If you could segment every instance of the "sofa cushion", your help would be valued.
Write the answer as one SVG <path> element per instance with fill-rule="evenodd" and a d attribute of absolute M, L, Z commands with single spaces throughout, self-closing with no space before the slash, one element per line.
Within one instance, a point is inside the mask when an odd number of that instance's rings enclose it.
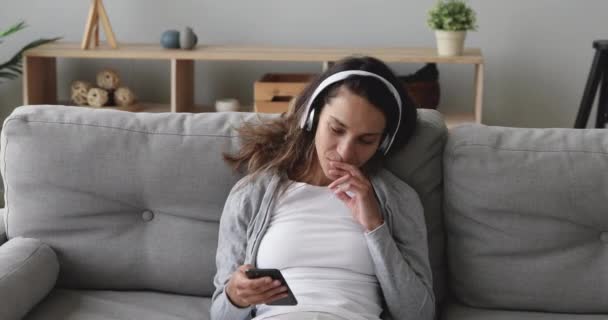
<path fill-rule="evenodd" d="M 212 278 L 215 272 L 218 222 L 225 199 L 232 186 L 239 178 L 222 160 L 221 151 L 233 149 L 238 140 L 233 137 L 232 127 L 245 116 L 239 113 L 179 114 L 133 113 L 110 110 L 57 106 L 29 106 L 18 108 L 6 119 L 2 131 L 1 166 L 6 192 L 7 233 L 9 237 L 21 236 L 41 239 L 55 249 L 61 265 L 58 285 L 67 288 L 132 290 L 149 289 L 184 294 L 211 295 L 213 291 Z"/>
<path fill-rule="evenodd" d="M 16 237 L 0 246 L 0 319 L 7 320 L 21 320 L 25 314 L 48 294 L 54 286 L 59 272 L 59 265 L 55 254 L 51 248 L 36 239 Z"/>
<path fill-rule="evenodd" d="M 471 307 L 455 302 L 447 303 L 443 312 L 443 316 L 439 319 L 444 320 L 605 320 L 607 315 L 593 314 L 555 313 L 524 311 L 498 310 L 492 309 L 484 309 Z"/>
<path fill-rule="evenodd" d="M 206 298 L 153 292 L 121 291 L 98 291 L 54 289 L 49 296 L 26 316 L 23 320 L 92 320 L 125 319 L 168 320 L 209 320 L 210 299 Z"/>
<path fill-rule="evenodd" d="M 608 217 L 606 213 L 608 194 L 608 134 L 605 130 L 547 129 L 504 128 L 470 125 L 456 128 L 451 131 L 444 156 L 445 210 L 450 287 L 456 298 L 468 305 L 476 307 L 574 313 L 608 313 L 608 253 Z"/>

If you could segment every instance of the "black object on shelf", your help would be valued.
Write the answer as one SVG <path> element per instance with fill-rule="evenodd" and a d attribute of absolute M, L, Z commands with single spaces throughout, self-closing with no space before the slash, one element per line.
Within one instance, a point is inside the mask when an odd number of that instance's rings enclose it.
<path fill-rule="evenodd" d="M 412 74 L 398 77 L 403 83 L 408 94 L 418 108 L 424 108 L 435 109 L 438 107 L 440 98 L 439 72 L 435 63 L 427 63 L 426 65 Z"/>
<path fill-rule="evenodd" d="M 601 84 L 595 128 L 605 128 L 608 121 L 608 40 L 598 40 L 593 42 L 593 48 L 596 50 L 591 68 L 585 88 L 579 110 L 575 121 L 574 128 L 585 128 L 587 124 L 590 113 L 597 92 L 598 86 Z"/>

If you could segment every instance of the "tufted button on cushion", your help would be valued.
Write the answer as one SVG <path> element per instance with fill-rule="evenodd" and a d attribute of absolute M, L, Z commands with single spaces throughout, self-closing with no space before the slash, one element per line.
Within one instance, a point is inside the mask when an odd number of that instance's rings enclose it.
<path fill-rule="evenodd" d="M 604 243 L 608 243 L 608 231 L 603 231 L 605 232 L 601 232 L 600 236 L 600 240 Z"/>
<path fill-rule="evenodd" d="M 147 222 L 151 221 L 154 217 L 154 213 L 153 212 L 149 210 L 145 210 L 142 214 L 142 220 L 143 220 Z"/>

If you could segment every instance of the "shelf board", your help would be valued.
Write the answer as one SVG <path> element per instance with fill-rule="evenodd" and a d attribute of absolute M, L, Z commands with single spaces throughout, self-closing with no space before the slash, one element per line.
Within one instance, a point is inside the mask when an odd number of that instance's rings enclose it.
<path fill-rule="evenodd" d="M 347 56 L 356 55 L 369 55 L 388 62 L 415 63 L 479 64 L 483 63 L 483 57 L 480 48 L 466 48 L 461 56 L 448 57 L 438 56 L 436 48 L 391 47 L 385 48 L 335 48 L 329 47 L 317 48 L 295 47 L 255 46 L 203 45 L 197 46 L 194 50 L 166 49 L 157 44 L 120 44 L 116 50 L 106 45 L 86 50 L 82 50 L 79 43 L 71 42 L 56 42 L 43 45 L 26 51 L 23 55 L 34 57 L 94 58 L 121 59 L 144 59 L 167 60 L 175 59 L 184 60 L 233 60 L 256 61 L 289 61 L 316 62 L 337 61 Z"/>

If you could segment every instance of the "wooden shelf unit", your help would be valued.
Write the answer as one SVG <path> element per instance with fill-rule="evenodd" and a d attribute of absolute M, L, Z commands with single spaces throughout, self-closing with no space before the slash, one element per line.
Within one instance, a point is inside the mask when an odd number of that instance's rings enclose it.
<path fill-rule="evenodd" d="M 82 51 L 79 43 L 60 42 L 47 44 L 24 52 L 23 100 L 25 105 L 40 104 L 57 104 L 57 75 L 56 64 L 57 58 L 102 59 L 139 59 L 162 60 L 170 62 L 171 82 L 171 102 L 166 106 L 143 103 L 140 111 L 145 111 L 149 109 L 176 112 L 198 112 L 202 108 L 194 106 L 194 62 L 198 60 L 217 61 L 281 61 L 320 62 L 325 69 L 330 63 L 351 55 L 369 55 L 380 59 L 388 63 L 427 63 L 450 64 L 469 64 L 475 66 L 474 87 L 474 107 L 470 112 L 459 114 L 445 114 L 447 124 L 451 126 L 464 122 L 474 122 L 481 123 L 482 114 L 483 92 L 484 59 L 479 48 L 466 48 L 462 56 L 450 57 L 438 56 L 435 48 L 317 48 L 295 47 L 201 45 L 193 50 L 166 49 L 154 44 L 121 44 L 117 50 L 106 45 Z"/>

